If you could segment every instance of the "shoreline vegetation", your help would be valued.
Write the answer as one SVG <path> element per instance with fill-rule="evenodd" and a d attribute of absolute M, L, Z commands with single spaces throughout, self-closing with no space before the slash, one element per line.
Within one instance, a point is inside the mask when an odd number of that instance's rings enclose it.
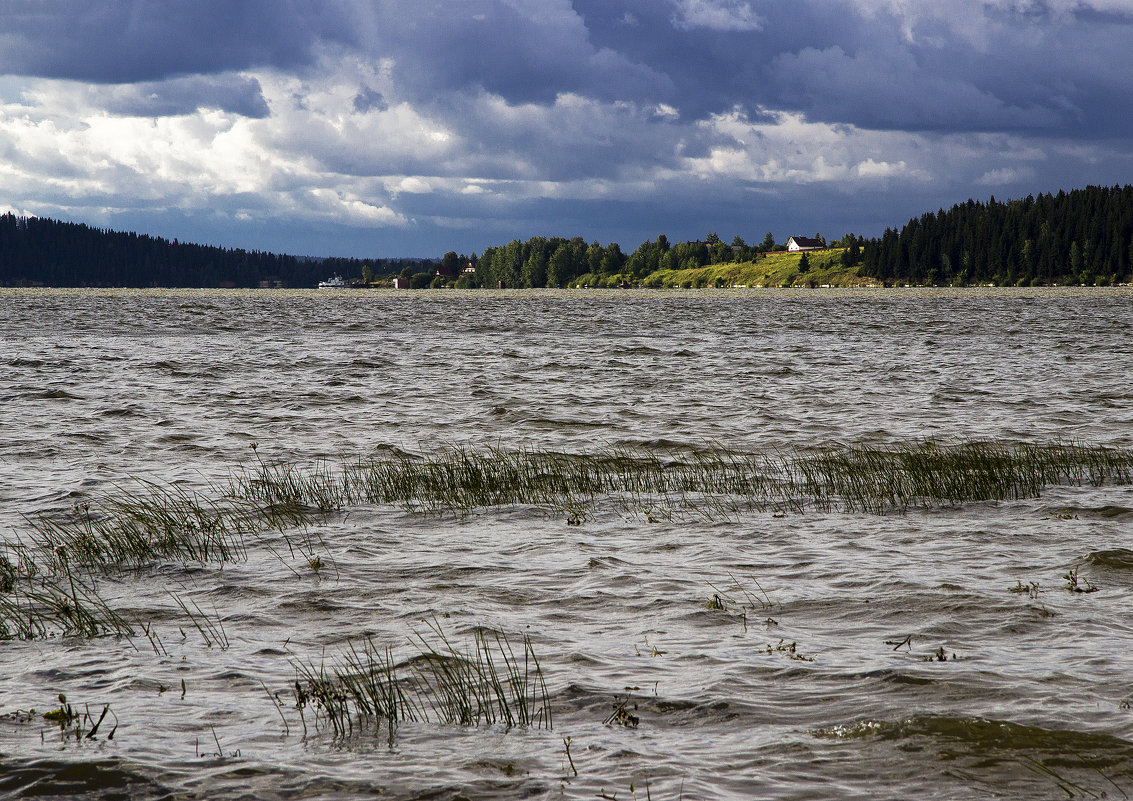
<path fill-rule="evenodd" d="M 355 259 L 299 257 L 210 247 L 44 219 L 0 215 L 0 287 L 112 287 L 286 288 L 291 287 L 433 289 L 609 288 L 920 287 L 947 286 L 1106 286 L 1133 283 L 1133 186 L 1095 187 L 1010 201 L 968 202 L 925 214 L 872 240 L 851 232 L 829 242 L 821 235 L 791 237 L 783 244 L 769 231 L 756 246 L 735 235 L 729 245 L 712 231 L 702 240 L 673 243 L 663 234 L 625 254 L 618 243 L 538 236 L 466 255 L 450 251 L 438 259 Z"/>
<path fill-rule="evenodd" d="M 514 450 L 452 446 L 416 453 L 393 449 L 361 458 L 308 465 L 259 458 L 232 473 L 227 483 L 199 492 L 137 479 L 111 494 L 78 499 L 70 509 L 28 517 L 29 531 L 0 544 L 0 640 L 48 638 L 54 636 L 149 636 L 156 651 L 162 648 L 151 636 L 151 624 L 112 607 L 98 592 L 99 580 L 162 564 L 204 565 L 246 561 L 252 548 L 268 550 L 295 572 L 335 567 L 316 526 L 360 506 L 383 506 L 414 515 L 465 517 L 528 505 L 577 527 L 593 517 L 614 514 L 653 523 L 685 519 L 734 520 L 751 513 L 798 514 L 834 511 L 850 514 L 907 514 L 910 510 L 1037 498 L 1051 487 L 1127 485 L 1133 482 L 1133 450 L 1072 442 L 1013 443 L 1006 441 L 938 442 L 926 439 L 883 446 L 835 445 L 826 448 L 750 453 L 710 445 L 667 449 L 621 448 L 578 454 L 534 448 Z M 199 609 L 174 596 L 173 600 L 206 641 L 223 643 L 227 636 Z"/>

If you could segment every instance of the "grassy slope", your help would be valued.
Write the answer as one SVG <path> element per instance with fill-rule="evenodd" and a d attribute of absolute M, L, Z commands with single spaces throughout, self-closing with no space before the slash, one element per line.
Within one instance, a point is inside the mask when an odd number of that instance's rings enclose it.
<path fill-rule="evenodd" d="M 781 252 L 769 254 L 754 262 L 727 263 L 686 270 L 660 270 L 645 277 L 641 282 L 647 287 L 672 288 L 686 286 L 696 287 L 735 286 L 759 287 L 808 286 L 830 285 L 842 287 L 876 285 L 876 280 L 857 276 L 857 267 L 847 270 L 840 263 L 842 248 L 809 252 L 810 269 L 802 275 L 798 270 L 801 254 Z M 592 275 L 585 275 L 571 282 L 571 286 L 618 285 L 621 275 L 606 281 Z"/>

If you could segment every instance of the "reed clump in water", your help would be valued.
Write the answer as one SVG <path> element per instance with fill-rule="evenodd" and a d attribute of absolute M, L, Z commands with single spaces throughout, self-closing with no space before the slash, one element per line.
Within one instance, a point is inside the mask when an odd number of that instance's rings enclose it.
<path fill-rule="evenodd" d="M 671 508 L 714 516 L 738 512 L 737 497 L 760 507 L 780 502 L 785 498 L 775 465 L 764 458 L 716 448 L 679 454 L 641 449 L 611 449 L 595 454 L 573 454 L 533 449 L 507 450 L 448 447 L 428 456 L 416 456 L 400 452 L 350 463 L 344 467 L 346 502 L 397 503 L 426 513 L 445 512 L 467 514 L 476 509 L 522 504 L 543 506 L 566 514 L 569 520 L 580 520 L 585 511 L 606 499 L 626 511 L 647 508 L 650 496 L 659 498 L 658 512 L 666 515 Z"/>
<path fill-rule="evenodd" d="M 466 514 L 476 509 L 519 504 L 541 505 L 572 517 L 606 499 L 624 511 L 692 513 L 716 520 L 746 511 L 817 508 L 880 513 L 918 506 L 1037 497 L 1046 486 L 1121 483 L 1133 481 L 1133 452 L 1090 445 L 1057 443 L 1025 445 L 985 442 L 946 445 L 928 441 L 883 447 L 835 446 L 819 451 L 750 454 L 717 447 L 700 450 L 655 452 L 642 449 L 613 449 L 594 455 L 577 455 L 531 449 L 512 451 L 449 447 L 427 457 L 398 453 L 350 463 L 343 468 L 341 503 L 397 503 L 421 511 Z"/>
<path fill-rule="evenodd" d="M 528 636 L 517 651 L 503 632 L 480 628 L 474 630 L 471 645 L 462 649 L 453 643 L 435 622 L 430 624 L 431 635 L 416 634 L 412 642 L 417 652 L 405 661 L 396 662 L 390 649 L 380 649 L 368 641 L 360 648 L 353 644 L 332 664 L 297 664 L 296 701 L 301 710 L 310 704 L 316 708 L 316 720 L 326 720 L 336 737 L 347 737 L 358 727 L 380 728 L 384 721 L 392 745 L 398 724 L 411 721 L 436 722 L 468 726 L 487 725 L 552 727 L 551 705 L 543 673 Z"/>
<path fill-rule="evenodd" d="M 569 454 L 549 450 L 447 447 L 425 456 L 398 451 L 345 463 L 336 471 L 323 464 L 311 469 L 259 460 L 211 498 L 174 487 L 138 482 L 139 488 L 75 507 L 69 515 L 32 519 L 36 545 L 43 554 L 65 554 L 73 562 L 91 566 L 140 565 L 163 558 L 218 563 L 246 558 L 248 537 L 274 529 L 309 562 L 318 543 L 290 538 L 319 517 L 356 504 L 398 504 L 412 511 L 466 515 L 480 509 L 517 505 L 539 505 L 578 523 L 599 504 L 654 520 L 689 514 L 711 520 L 732 518 L 746 511 L 840 509 L 849 512 L 885 513 L 920 506 L 1037 497 L 1046 486 L 1121 483 L 1133 481 L 1133 451 L 1072 443 L 1018 444 L 977 442 L 949 445 L 926 441 L 881 447 L 839 445 L 816 451 L 745 453 L 718 447 L 661 451 L 613 448 L 594 454 Z"/>
<path fill-rule="evenodd" d="M 74 562 L 90 566 L 142 565 L 163 558 L 202 562 L 235 560 L 245 556 L 241 520 L 248 517 L 247 510 L 238 511 L 174 486 L 164 486 L 138 481 L 138 489 L 122 489 L 118 494 L 105 496 L 92 503 L 76 504 L 68 514 L 55 516 L 41 515 L 33 519 L 34 543 L 43 551 L 65 556 Z"/>
<path fill-rule="evenodd" d="M 93 581 L 87 582 L 74 575 L 65 560 L 46 571 L 32 559 L 25 547 L 9 545 L 7 551 L 0 555 L 0 639 L 17 639 L 30 640 L 54 635 L 95 637 L 108 635 L 133 637 L 134 629 L 130 622 L 112 608 L 101 598 Z"/>
<path fill-rule="evenodd" d="M 139 567 L 161 560 L 209 563 L 246 560 L 248 537 L 272 530 L 282 533 L 296 529 L 305 533 L 307 524 L 327 509 L 274 498 L 261 498 L 260 482 L 241 484 L 242 496 L 225 489 L 214 498 L 177 487 L 138 480 L 137 487 L 76 505 L 63 515 L 40 515 L 31 519 L 33 547 L 51 560 L 65 557 L 75 564 L 102 569 L 124 566 Z M 292 554 L 298 549 L 308 561 L 317 547 L 308 536 L 298 540 L 283 536 Z M 282 486 L 272 492 L 283 492 Z"/>
<path fill-rule="evenodd" d="M 314 569 L 323 565 L 314 550 L 322 544 L 311 537 L 306 524 L 325 509 L 276 500 L 265 501 L 220 490 L 212 497 L 178 487 L 139 480 L 132 486 L 87 502 L 77 503 L 63 513 L 39 515 L 29 520 L 32 530 L 27 542 L 6 545 L 7 551 L 0 555 L 0 639 L 32 639 L 50 636 L 134 636 L 134 626 L 100 597 L 97 588 L 99 574 L 123 567 L 142 567 L 161 560 L 207 563 L 218 563 L 247 559 L 249 539 L 271 529 L 280 532 L 293 557 L 298 549 L 304 562 Z M 193 614 L 183 602 L 174 598 L 208 643 L 228 647 L 225 632 L 202 613 Z M 156 650 L 161 642 L 145 624 L 141 625 Z"/>
<path fill-rule="evenodd" d="M 1012 445 L 994 442 L 974 442 L 948 446 L 928 441 L 887 447 L 841 447 L 784 460 L 792 486 L 800 497 L 811 497 L 817 506 L 878 513 L 893 509 L 903 510 L 913 506 L 1038 497 L 1046 486 L 1099 486 L 1107 483 L 1128 484 L 1133 478 L 1133 451 L 1070 443 Z"/>

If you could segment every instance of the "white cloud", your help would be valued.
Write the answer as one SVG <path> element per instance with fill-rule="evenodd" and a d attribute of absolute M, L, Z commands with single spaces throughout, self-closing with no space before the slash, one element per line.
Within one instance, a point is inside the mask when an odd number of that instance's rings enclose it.
<path fill-rule="evenodd" d="M 0 191 L 0 204 L 61 211 L 86 209 L 159 211 L 169 209 L 249 215 L 248 203 L 253 197 L 259 216 L 322 218 L 355 225 L 407 225 L 409 219 L 390 205 L 388 193 L 375 185 L 356 185 L 355 179 L 323 170 L 302 143 L 288 136 L 292 117 L 259 120 L 210 109 L 197 109 L 192 113 L 154 118 L 114 114 L 93 104 L 108 93 L 65 81 L 33 81 L 20 104 L 0 104 L 0 151 L 9 167 Z M 426 182 L 408 176 L 397 185 L 399 192 L 426 191 Z M 324 117 L 328 94 L 318 96 L 324 126 L 332 124 Z M 338 119 L 339 129 L 346 130 L 345 120 Z M 392 116 L 404 123 L 404 114 Z M 307 112 L 309 119 L 321 112 Z"/>
<path fill-rule="evenodd" d="M 871 131 L 844 125 L 810 122 L 801 114 L 761 109 L 761 119 L 753 122 L 738 108 L 729 113 L 717 115 L 698 125 L 705 134 L 716 140 L 707 155 L 686 159 L 687 169 L 705 179 L 719 180 L 728 178 L 759 183 L 806 184 L 825 182 L 849 183 L 898 178 L 917 183 L 929 180 L 931 173 L 923 166 L 912 166 L 914 153 L 921 149 L 922 141 L 916 134 Z M 892 153 L 909 153 L 909 158 L 892 160 Z"/>
<path fill-rule="evenodd" d="M 884 161 L 877 162 L 871 157 L 855 166 L 854 171 L 859 177 L 868 178 L 885 178 L 899 176 L 908 172 L 907 163 L 902 160 L 895 163 Z"/>
<path fill-rule="evenodd" d="M 402 193 L 415 194 L 428 194 L 433 191 L 433 187 L 428 181 L 416 176 L 407 176 L 395 181 L 391 181 L 386 184 L 386 188 L 392 197 L 396 198 L 398 194 Z"/>
<path fill-rule="evenodd" d="M 1022 171 L 1014 168 L 998 168 L 985 172 L 976 182 L 982 186 L 995 186 L 1008 184 L 1016 182 L 1020 179 Z"/>
<path fill-rule="evenodd" d="M 359 198 L 346 196 L 340 192 L 329 189 L 316 188 L 309 191 L 312 201 L 309 207 L 322 212 L 321 217 L 333 219 L 337 222 L 353 225 L 405 226 L 409 222 L 408 218 L 388 207 L 377 205 Z"/>

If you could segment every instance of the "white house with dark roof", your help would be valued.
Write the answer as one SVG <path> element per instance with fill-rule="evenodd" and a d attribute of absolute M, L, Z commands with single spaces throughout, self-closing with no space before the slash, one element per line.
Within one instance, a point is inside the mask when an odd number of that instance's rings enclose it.
<path fill-rule="evenodd" d="M 826 247 L 824 243 L 818 239 L 796 236 L 790 236 L 787 242 L 787 250 L 793 252 L 820 250 Z"/>

